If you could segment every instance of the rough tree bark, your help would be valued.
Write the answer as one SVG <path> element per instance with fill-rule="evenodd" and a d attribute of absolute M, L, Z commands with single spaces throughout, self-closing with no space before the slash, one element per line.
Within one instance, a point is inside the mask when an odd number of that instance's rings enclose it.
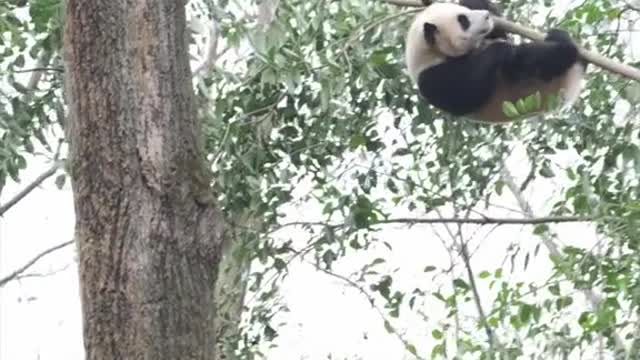
<path fill-rule="evenodd" d="M 221 237 L 221 219 L 208 195 L 208 177 L 202 153 L 201 129 L 195 118 L 185 23 L 184 0 L 137 1 L 127 0 L 94 1 L 67 0 L 64 39 L 66 86 L 70 115 L 69 127 L 71 174 L 76 216 L 76 238 L 78 245 L 86 359 L 172 359 L 191 359 L 206 360 L 214 358 L 214 284 L 216 279 Z"/>

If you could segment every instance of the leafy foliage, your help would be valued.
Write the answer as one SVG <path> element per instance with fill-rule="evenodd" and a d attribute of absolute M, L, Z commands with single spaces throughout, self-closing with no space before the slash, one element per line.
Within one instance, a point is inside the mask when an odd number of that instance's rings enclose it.
<path fill-rule="evenodd" d="M 0 190 L 9 176 L 15 181 L 19 181 L 19 172 L 26 167 L 25 153 L 35 154 L 36 148 L 32 142 L 36 141 L 47 150 L 52 152 L 48 138 L 51 125 L 63 120 L 62 102 L 60 98 L 61 77 L 59 71 L 43 73 L 31 69 L 38 68 L 47 68 L 49 64 L 57 62 L 57 54 L 61 45 L 61 11 L 62 2 L 58 0 L 17 1 L 9 0 L 0 4 L 0 65 L 3 81 L 0 87 Z"/>
<path fill-rule="evenodd" d="M 243 302 L 246 307 L 242 325 L 226 335 L 225 350 L 240 359 L 263 358 L 270 344 L 276 344 L 288 307 L 280 286 L 297 264 L 306 264 L 354 289 L 371 305 L 383 328 L 400 342 L 407 356 L 421 358 L 512 359 L 518 357 L 559 358 L 596 353 L 638 353 L 638 243 L 640 149 L 633 86 L 592 66 L 580 105 L 566 112 L 504 126 L 487 126 L 449 117 L 420 102 L 404 70 L 404 33 L 412 12 L 382 2 L 344 1 L 280 1 L 273 23 L 262 23 L 241 3 L 205 0 L 188 2 L 192 16 L 206 24 L 214 19 L 219 31 L 219 57 L 213 71 L 193 79 L 214 177 L 213 188 L 228 221 L 231 265 L 239 268 L 231 282 L 241 285 L 219 304 Z M 55 0 L 8 1 L 0 4 L 0 50 L 3 73 L 0 103 L 0 180 L 15 178 L 26 165 L 23 154 L 34 152 L 33 139 L 45 146 L 55 124 L 65 126 L 59 60 L 61 2 Z M 598 237 L 597 246 L 576 241 L 560 226 L 545 223 L 525 230 L 526 242 L 510 241 L 504 250 L 490 268 L 476 272 L 474 249 L 490 246 L 482 240 L 492 234 L 470 226 L 437 226 L 428 229 L 430 250 L 449 254 L 450 266 L 421 263 L 422 256 L 394 261 L 400 243 L 386 229 L 392 219 L 430 218 L 506 214 L 515 206 L 521 214 L 531 212 L 523 200 L 531 188 L 551 189 L 533 197 L 535 211 L 550 216 L 577 215 L 596 219 L 592 224 Z M 568 29 L 590 48 L 623 62 L 634 63 L 624 51 L 624 29 L 638 19 L 639 12 L 622 1 L 589 0 L 564 11 L 550 12 L 554 3 L 519 1 L 502 2 L 506 16 L 525 24 Z M 504 107 L 513 117 L 528 112 L 543 100 L 534 96 Z M 50 67 L 36 90 L 28 88 L 26 76 L 34 66 Z M 532 280 L 527 271 L 535 265 L 549 270 L 547 281 Z M 415 266 L 420 267 L 417 286 L 407 281 Z M 515 180 L 505 175 L 505 170 L 520 170 Z M 405 324 L 420 319 L 419 331 Z M 236 318 L 222 314 L 231 328 Z"/>

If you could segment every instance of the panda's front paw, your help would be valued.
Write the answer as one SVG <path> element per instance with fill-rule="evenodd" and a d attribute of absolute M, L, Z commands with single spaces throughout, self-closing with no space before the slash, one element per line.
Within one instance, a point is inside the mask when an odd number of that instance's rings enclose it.
<path fill-rule="evenodd" d="M 555 28 L 548 31 L 546 36 L 544 40 L 545 41 L 568 43 L 573 43 L 573 41 L 571 37 L 567 31 Z"/>

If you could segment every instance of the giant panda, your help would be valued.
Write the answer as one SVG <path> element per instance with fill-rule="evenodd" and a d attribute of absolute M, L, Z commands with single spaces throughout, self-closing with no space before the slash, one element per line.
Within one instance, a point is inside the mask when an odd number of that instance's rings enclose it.
<path fill-rule="evenodd" d="M 577 47 L 566 32 L 556 29 L 550 30 L 542 42 L 530 42 L 517 45 L 511 42 L 504 31 L 494 26 L 492 14 L 497 14 L 496 8 L 486 0 L 464 0 L 460 3 L 432 3 L 418 13 L 409 28 L 406 38 L 406 65 L 411 80 L 417 87 L 420 97 L 428 103 L 452 115 L 464 117 L 477 121 L 495 124 L 500 124 L 515 120 L 504 113 L 503 106 L 505 101 L 514 102 L 539 92 L 541 100 L 533 113 L 541 113 L 550 109 L 552 96 L 559 96 L 564 106 L 570 106 L 579 95 L 586 62 L 580 58 Z"/>

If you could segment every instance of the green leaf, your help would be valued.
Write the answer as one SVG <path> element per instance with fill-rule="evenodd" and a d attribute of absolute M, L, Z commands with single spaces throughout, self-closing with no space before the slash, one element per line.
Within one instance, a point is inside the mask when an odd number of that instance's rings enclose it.
<path fill-rule="evenodd" d="M 556 308 L 557 310 L 561 310 L 573 304 L 573 298 L 569 296 L 563 296 L 565 297 L 560 297 L 557 299 L 556 300 Z"/>
<path fill-rule="evenodd" d="M 337 258 L 336 254 L 330 249 L 327 249 L 322 256 L 322 259 L 325 264 L 327 269 L 331 269 L 331 266 L 332 264 Z"/>
<path fill-rule="evenodd" d="M 445 345 L 444 343 L 440 343 L 433 347 L 431 355 L 432 358 L 436 358 L 438 356 L 445 356 L 446 354 L 446 350 Z"/>
<path fill-rule="evenodd" d="M 409 155 L 413 153 L 407 148 L 399 148 L 393 152 L 392 156 L 400 156 Z"/>
<path fill-rule="evenodd" d="M 279 258 L 275 258 L 274 261 L 274 268 L 279 272 L 285 269 L 287 265 L 286 266 L 286 262 L 283 259 Z"/>
<path fill-rule="evenodd" d="M 534 227 L 533 234 L 536 235 L 541 235 L 548 232 L 549 230 L 549 226 L 546 224 L 539 224 Z"/>
<path fill-rule="evenodd" d="M 277 79 L 277 75 L 273 69 L 268 67 L 262 72 L 261 77 L 261 81 L 268 84 L 271 83 L 276 83 Z"/>
<path fill-rule="evenodd" d="M 536 110 L 540 109 L 542 106 L 542 97 L 540 91 L 538 91 L 532 96 L 533 98 L 533 108 Z"/>
<path fill-rule="evenodd" d="M 66 181 L 66 174 L 60 174 L 62 175 L 58 175 L 55 179 L 55 184 L 58 189 L 62 189 Z"/>
<path fill-rule="evenodd" d="M 414 345 L 410 344 L 406 344 L 405 346 L 406 350 L 410 352 L 412 354 L 416 356 L 417 356 L 417 350 Z"/>
<path fill-rule="evenodd" d="M 518 117 L 520 115 L 515 105 L 508 101 L 504 101 L 502 107 L 503 112 L 507 117 L 512 118 Z"/>
<path fill-rule="evenodd" d="M 25 63 L 25 59 L 23 54 L 19 54 L 21 55 L 17 56 L 13 63 L 13 66 L 18 67 L 23 67 Z"/>
<path fill-rule="evenodd" d="M 353 149 L 366 144 L 367 141 L 365 136 L 361 133 L 357 133 L 352 136 L 350 140 L 350 147 Z"/>
<path fill-rule="evenodd" d="M 517 100 L 515 106 L 519 114 L 526 114 L 528 111 L 527 106 L 526 108 L 525 98 L 521 98 Z"/>
<path fill-rule="evenodd" d="M 394 329 L 388 320 L 385 320 L 384 323 L 385 330 L 389 333 L 394 333 L 395 331 Z"/>
<path fill-rule="evenodd" d="M 555 296 L 559 296 L 560 294 L 560 289 L 558 284 L 556 283 L 549 286 L 548 289 L 551 294 Z"/>
<path fill-rule="evenodd" d="M 529 323 L 530 319 L 531 319 L 533 310 L 533 306 L 532 306 L 528 304 L 522 304 L 519 309 L 519 317 L 522 324 L 526 324 Z"/>
<path fill-rule="evenodd" d="M 459 278 L 457 278 L 453 280 L 454 287 L 455 286 L 465 291 L 469 291 L 470 290 L 470 286 L 463 280 Z"/>
<path fill-rule="evenodd" d="M 548 164 L 544 163 L 543 162 L 543 166 L 540 168 L 539 173 L 542 176 L 546 178 L 551 178 L 555 176 L 554 172 L 551 169 Z"/>
<path fill-rule="evenodd" d="M 442 294 L 438 292 L 434 292 L 432 295 L 439 300 L 445 303 L 447 303 L 447 301 Z"/>
<path fill-rule="evenodd" d="M 265 337 L 268 341 L 272 341 L 277 335 L 277 331 L 267 324 L 264 328 L 264 333 Z"/>
<path fill-rule="evenodd" d="M 57 15 L 61 5 L 60 0 L 33 0 L 30 5 L 29 12 L 36 30 L 38 32 L 45 32 L 50 21 L 53 17 Z"/>

